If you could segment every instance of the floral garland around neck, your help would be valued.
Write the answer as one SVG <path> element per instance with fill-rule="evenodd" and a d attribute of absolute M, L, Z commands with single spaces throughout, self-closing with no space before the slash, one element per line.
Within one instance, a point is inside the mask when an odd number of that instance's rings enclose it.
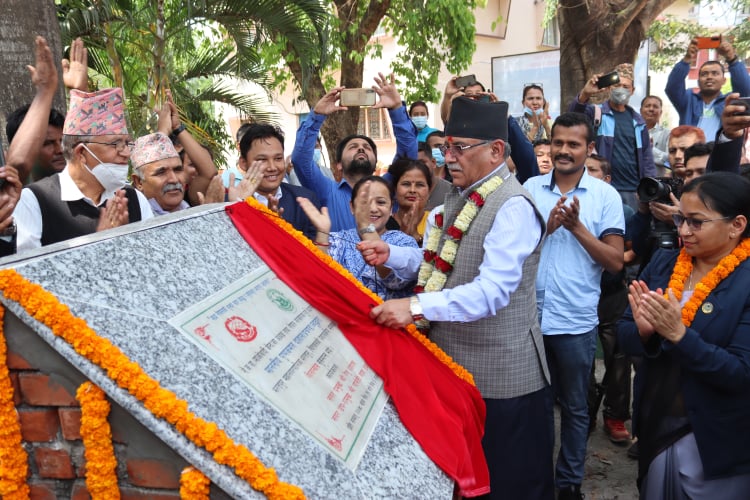
<path fill-rule="evenodd" d="M 699 307 L 718 284 L 731 274 L 738 266 L 750 256 L 750 238 L 746 238 L 734 248 L 732 252 L 720 260 L 718 264 L 710 271 L 704 277 L 695 287 L 692 295 L 682 308 L 682 322 L 688 328 L 694 319 Z M 677 300 L 681 300 L 685 284 L 693 269 L 692 257 L 682 248 L 674 267 L 668 286 L 673 292 Z M 666 292 L 664 296 L 668 299 Z"/>
<path fill-rule="evenodd" d="M 461 240 L 485 203 L 486 199 L 503 184 L 502 177 L 495 176 L 485 182 L 467 196 L 467 200 L 452 225 L 445 230 L 446 237 L 439 254 L 437 252 L 443 232 L 444 218 L 444 212 L 437 213 L 435 217 L 435 227 L 431 228 L 424 252 L 424 259 L 419 270 L 417 284 L 414 290 L 417 293 L 442 291 L 452 270 Z M 429 321 L 425 319 L 420 319 L 415 324 L 423 333 L 429 329 Z"/>

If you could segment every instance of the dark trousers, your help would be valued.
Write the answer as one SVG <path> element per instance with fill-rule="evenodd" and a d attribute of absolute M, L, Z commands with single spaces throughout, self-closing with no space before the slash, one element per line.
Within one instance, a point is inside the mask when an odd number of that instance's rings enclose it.
<path fill-rule="evenodd" d="M 603 415 L 608 418 L 625 421 L 630 419 L 631 367 L 631 359 L 620 351 L 617 344 L 617 324 L 627 306 L 627 288 L 623 287 L 619 289 L 608 293 L 602 293 L 598 306 L 599 325 L 598 330 L 604 356 L 605 374 L 601 384 L 597 384 L 594 374 L 594 366 L 592 366 L 588 397 L 591 418 L 595 418 L 603 395 L 604 403 Z"/>
<path fill-rule="evenodd" d="M 515 398 L 505 399 L 484 399 L 487 411 L 484 436 L 482 442 L 489 469 L 491 494 L 478 498 L 495 500 L 506 499 L 550 500 L 554 498 L 553 467 L 554 427 L 553 400 L 551 387 L 547 387 L 533 393 Z"/>

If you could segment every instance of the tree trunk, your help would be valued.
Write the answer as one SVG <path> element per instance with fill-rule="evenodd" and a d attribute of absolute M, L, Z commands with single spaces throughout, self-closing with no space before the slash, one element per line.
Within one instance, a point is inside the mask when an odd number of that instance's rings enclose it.
<path fill-rule="evenodd" d="M 608 72 L 621 63 L 634 63 L 640 45 L 649 26 L 660 13 L 676 0 L 563 0 L 559 0 L 558 15 L 560 31 L 560 61 L 561 111 L 565 111 L 569 103 L 575 98 L 585 84 L 586 80 L 595 74 Z"/>
<path fill-rule="evenodd" d="M 391 0 L 333 0 L 343 36 L 341 51 L 340 72 L 341 76 L 339 85 L 349 88 L 359 88 L 363 87 L 364 55 L 367 44 L 391 5 Z M 327 118 L 321 130 L 336 179 L 340 181 L 340 174 L 334 167 L 336 161 L 335 154 L 336 147 L 343 138 L 357 132 L 360 111 L 360 107 L 352 107 L 345 112 L 337 112 Z M 289 68 L 302 89 L 303 96 L 311 110 L 328 89 L 324 88 L 321 68 L 313 68 L 305 86 L 302 69 L 298 63 L 299 57 L 292 56 L 286 58 Z M 287 43 L 286 54 L 295 54 L 294 47 Z M 368 3 L 365 8 L 359 2 Z"/>
<path fill-rule="evenodd" d="M 59 74 L 59 91 L 53 104 L 55 108 L 64 114 L 66 109 L 66 105 L 60 61 L 62 57 L 60 30 L 56 15 L 55 6 L 53 0 L 1 0 L 0 5 L 0 67 L 4 68 L 0 85 L 0 137 L 3 149 L 7 149 L 8 143 L 5 133 L 6 115 L 19 107 L 32 102 L 36 90 L 32 84 L 27 65 L 35 65 L 34 39 L 38 35 L 45 37 L 56 60 Z"/>

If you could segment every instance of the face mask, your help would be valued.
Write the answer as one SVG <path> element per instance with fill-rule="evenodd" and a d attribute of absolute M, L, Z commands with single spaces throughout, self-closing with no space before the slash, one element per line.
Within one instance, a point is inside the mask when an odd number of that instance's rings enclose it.
<path fill-rule="evenodd" d="M 623 105 L 628 103 L 630 96 L 630 90 L 620 87 L 611 89 L 610 94 L 610 98 L 612 102 L 618 105 Z"/>
<path fill-rule="evenodd" d="M 126 185 L 127 181 L 128 165 L 124 164 L 104 163 L 83 143 L 83 147 L 100 163 L 93 170 L 84 164 L 84 166 L 98 181 L 103 187 L 106 193 L 112 193 Z"/>
<path fill-rule="evenodd" d="M 533 110 L 527 107 L 524 107 L 524 111 L 526 114 L 534 116 L 534 115 L 538 116 L 542 115 L 544 111 L 542 107 L 536 110 Z"/>
<path fill-rule="evenodd" d="M 318 149 L 315 149 L 314 152 L 313 158 L 314 162 L 318 165 L 322 165 L 322 151 Z"/>
<path fill-rule="evenodd" d="M 427 126 L 427 117 L 425 116 L 419 116 L 415 117 L 410 118 L 414 124 L 419 131 Z"/>
<path fill-rule="evenodd" d="M 445 163 L 445 159 L 443 155 L 443 154 L 439 148 L 432 148 L 432 155 L 436 162 L 439 167 L 443 166 Z"/>

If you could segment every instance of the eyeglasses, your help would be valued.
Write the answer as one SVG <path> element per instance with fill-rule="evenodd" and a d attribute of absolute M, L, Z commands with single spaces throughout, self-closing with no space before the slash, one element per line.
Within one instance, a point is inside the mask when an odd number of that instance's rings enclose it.
<path fill-rule="evenodd" d="M 490 144 L 490 141 L 483 141 L 477 144 L 467 145 L 460 145 L 452 144 L 438 146 L 438 148 L 444 156 L 448 151 L 455 157 L 461 157 L 466 150 L 480 146 Z"/>
<path fill-rule="evenodd" d="M 700 231 L 703 223 L 711 222 L 715 221 L 732 219 L 734 217 L 724 217 L 713 219 L 708 219 L 702 220 L 690 217 L 686 217 L 681 214 L 673 214 L 672 217 L 675 225 L 678 229 L 682 226 L 683 222 L 687 223 L 688 227 L 692 231 Z"/>
<path fill-rule="evenodd" d="M 109 142 L 85 141 L 85 143 L 92 144 L 96 144 L 114 147 L 117 152 L 119 153 L 123 152 L 126 148 L 130 151 L 135 147 L 135 143 L 131 141 L 126 141 L 120 138 L 120 140 Z"/>
<path fill-rule="evenodd" d="M 524 90 L 530 87 L 539 87 L 543 89 L 544 88 L 543 83 L 532 82 L 530 83 L 525 83 L 524 86 Z"/>

